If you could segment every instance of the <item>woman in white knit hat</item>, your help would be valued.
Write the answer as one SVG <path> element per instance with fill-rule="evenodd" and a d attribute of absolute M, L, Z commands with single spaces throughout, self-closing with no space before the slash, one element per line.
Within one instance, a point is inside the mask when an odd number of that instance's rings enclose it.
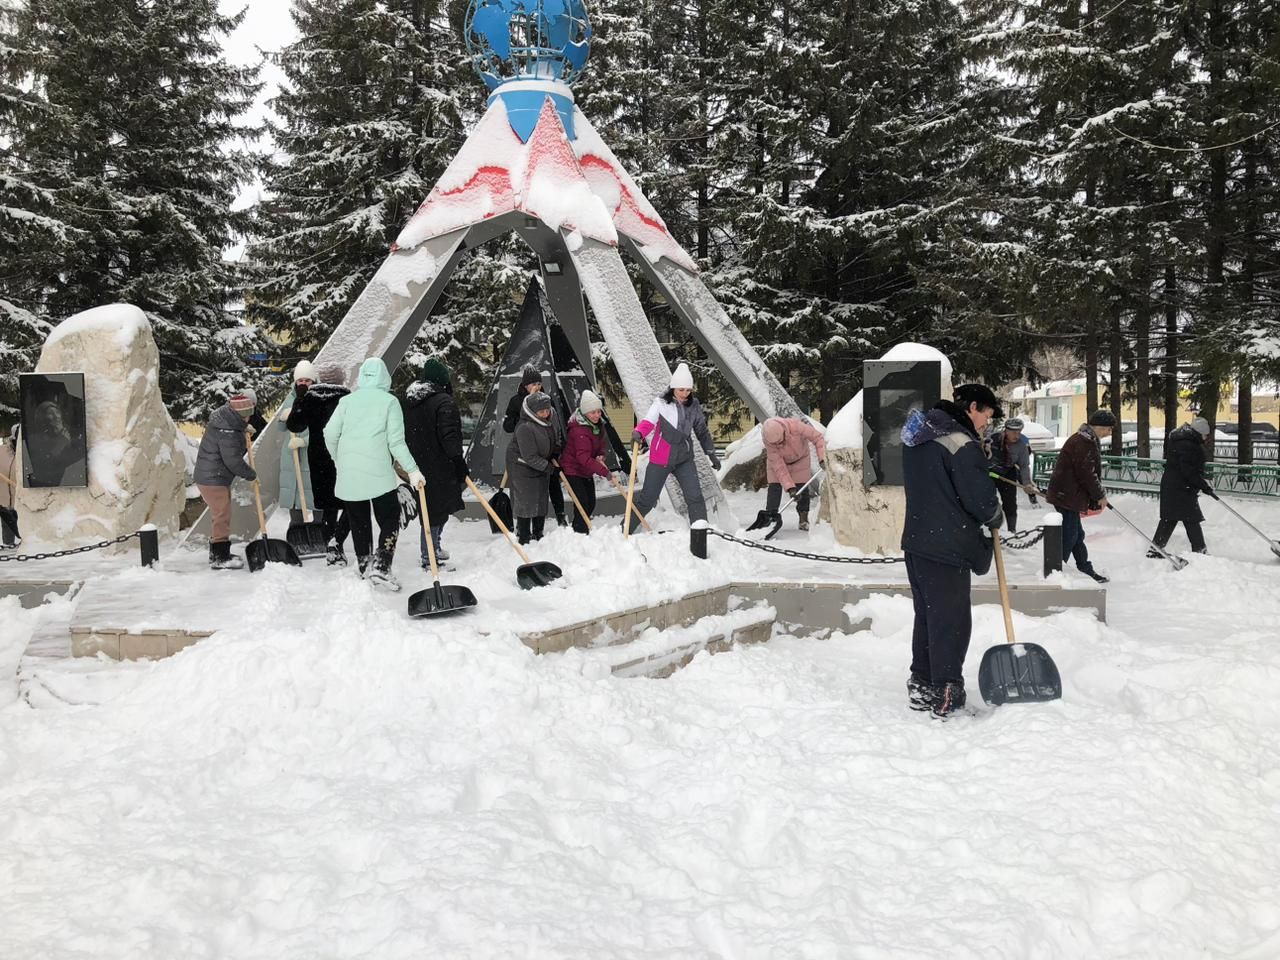
<path fill-rule="evenodd" d="M 694 393 L 693 379 L 686 363 L 680 363 L 672 375 L 668 390 L 655 400 L 633 433 L 633 443 L 649 445 L 649 461 L 642 488 L 635 498 L 635 506 L 642 517 L 655 506 L 668 476 L 674 475 L 685 498 L 691 523 L 706 518 L 706 508 L 694 461 L 693 442 L 695 436 L 714 467 L 719 470 L 720 464 L 704 413 Z M 628 518 L 633 532 L 640 521 L 633 515 Z"/>
<path fill-rule="evenodd" d="M 324 522 L 323 510 L 318 508 L 313 490 L 308 452 L 310 433 L 304 430 L 300 433 L 290 434 L 287 442 L 282 445 L 279 478 L 279 504 L 290 510 L 290 518 L 293 523 L 303 522 L 304 518 L 297 486 L 297 475 L 292 454 L 294 449 L 298 449 L 300 470 L 307 506 L 314 514 L 313 521 Z M 318 370 L 312 362 L 303 359 L 295 366 L 293 374 L 294 394 L 292 402 L 288 403 L 278 412 L 277 419 L 280 428 L 288 433 L 287 422 L 293 407 L 319 379 Z"/>

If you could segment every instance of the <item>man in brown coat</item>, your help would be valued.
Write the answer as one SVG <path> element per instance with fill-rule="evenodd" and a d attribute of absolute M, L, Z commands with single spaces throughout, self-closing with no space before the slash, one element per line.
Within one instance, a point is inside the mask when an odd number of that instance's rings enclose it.
<path fill-rule="evenodd" d="M 1117 422 L 1110 411 L 1097 409 L 1079 431 L 1067 440 L 1060 452 L 1045 497 L 1062 517 L 1063 540 L 1062 544 L 1063 560 L 1072 555 L 1079 570 L 1098 582 L 1105 583 L 1109 579 L 1096 571 L 1089 559 L 1080 514 L 1107 506 L 1106 494 L 1101 482 L 1101 440 L 1109 437 Z"/>

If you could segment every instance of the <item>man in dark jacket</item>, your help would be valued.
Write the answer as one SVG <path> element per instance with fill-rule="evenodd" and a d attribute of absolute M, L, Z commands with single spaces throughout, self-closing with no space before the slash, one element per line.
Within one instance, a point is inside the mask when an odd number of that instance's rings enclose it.
<path fill-rule="evenodd" d="M 1202 418 L 1196 418 L 1191 424 L 1180 427 L 1171 432 L 1165 442 L 1165 469 L 1161 480 L 1160 499 L 1160 519 L 1153 541 L 1162 549 L 1167 545 L 1178 522 L 1182 522 L 1194 553 L 1204 553 L 1207 549 L 1201 526 L 1203 517 L 1198 505 L 1198 495 L 1202 492 L 1211 497 L 1219 499 L 1205 477 L 1206 452 L 1205 445 L 1209 443 L 1211 431 L 1208 422 Z M 1162 555 L 1152 549 L 1147 556 L 1157 558 Z"/>
<path fill-rule="evenodd" d="M 997 489 L 1002 502 L 1005 519 L 1005 529 L 1013 533 L 1017 528 L 1017 494 L 1019 485 L 1027 493 L 1032 504 L 1036 506 L 1038 492 L 1031 479 L 1030 466 L 1030 446 L 1023 434 L 1024 423 L 1020 418 L 1011 417 L 1004 424 L 1003 430 L 997 431 L 991 441 L 991 469 L 1010 483 L 998 482 Z"/>
<path fill-rule="evenodd" d="M 441 361 L 431 358 L 424 366 L 421 379 L 410 386 L 402 403 L 405 425 L 405 440 L 426 481 L 425 496 L 431 523 L 430 531 L 437 560 L 448 560 L 450 555 L 441 547 L 441 534 L 450 515 L 463 509 L 461 490 L 468 471 L 463 452 L 461 417 L 452 393 L 449 371 Z M 430 566 L 424 529 L 420 539 L 421 561 L 424 568 Z"/>
<path fill-rule="evenodd" d="M 1108 578 L 1096 571 L 1089 559 L 1081 517 L 1081 513 L 1106 507 L 1107 499 L 1101 480 L 1101 440 L 1109 437 L 1116 424 L 1114 415 L 1108 410 L 1096 410 L 1074 435 L 1068 439 L 1060 451 L 1045 496 L 1062 517 L 1062 554 L 1064 562 L 1068 556 L 1073 557 L 1079 570 L 1099 583 L 1108 583 Z"/>
<path fill-rule="evenodd" d="M 318 370 L 319 380 L 297 395 L 285 418 L 286 427 L 294 434 L 308 433 L 308 455 L 315 509 L 322 511 L 322 522 L 327 543 L 327 562 L 331 565 L 347 565 L 343 545 L 349 533 L 349 521 L 342 503 L 335 495 L 337 470 L 324 438 L 324 430 L 342 398 L 350 393 L 342 370 L 334 366 L 325 366 Z"/>
<path fill-rule="evenodd" d="M 913 409 L 902 431 L 906 518 L 902 539 L 915 612 L 911 669 L 907 687 L 911 709 L 926 710 L 943 719 L 965 704 L 963 669 L 971 634 L 971 572 L 985 573 L 990 567 L 992 548 L 983 528 L 999 531 L 1003 513 L 979 438 L 990 420 L 1001 415 L 998 401 L 988 386 L 967 383 L 955 389 L 953 401 L 941 400 L 926 412 Z"/>
<path fill-rule="evenodd" d="M 212 520 L 209 553 L 210 565 L 215 569 L 242 569 L 244 560 L 230 554 L 230 488 L 236 476 L 252 482 L 256 479 L 256 473 L 245 460 L 247 451 L 246 428 L 254 412 L 255 400 L 251 391 L 241 391 L 212 413 L 200 443 L 193 471 L 193 478 L 210 512 Z"/>

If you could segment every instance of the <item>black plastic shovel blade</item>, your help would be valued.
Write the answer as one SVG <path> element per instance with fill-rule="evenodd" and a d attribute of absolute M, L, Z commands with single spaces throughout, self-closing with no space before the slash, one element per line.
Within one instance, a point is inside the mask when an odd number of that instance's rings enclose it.
<path fill-rule="evenodd" d="M 489 498 L 489 505 L 509 531 L 515 526 L 512 505 L 509 497 L 504 491 L 500 490 Z M 488 521 L 492 534 L 500 534 L 501 530 L 491 517 Z"/>
<path fill-rule="evenodd" d="M 1280 541 L 1272 541 L 1270 547 L 1272 552 L 1280 559 Z"/>
<path fill-rule="evenodd" d="M 562 571 L 556 564 L 545 561 L 540 561 L 518 566 L 516 573 L 518 584 L 523 589 L 528 590 L 538 587 L 547 586 L 564 575 Z"/>
<path fill-rule="evenodd" d="M 476 597 L 468 587 L 457 585 L 442 586 L 437 579 L 431 588 L 416 592 L 408 597 L 408 616 L 415 619 L 439 614 L 458 612 L 477 605 Z"/>
<path fill-rule="evenodd" d="M 766 510 L 759 510 L 756 518 L 745 530 L 752 531 L 762 529 L 772 524 L 776 515 L 774 512 Z"/>
<path fill-rule="evenodd" d="M 1052 701 L 1062 697 L 1062 688 L 1059 672 L 1052 658 L 1040 645 L 1032 643 L 1006 643 L 989 648 L 984 654 L 979 671 L 979 685 L 982 698 L 986 703 L 995 706 L 1007 703 Z"/>
<path fill-rule="evenodd" d="M 248 567 L 251 572 L 257 572 L 261 570 L 269 563 L 280 563 L 297 566 L 301 566 L 301 561 L 295 551 L 287 542 L 277 539 L 269 539 L 264 537 L 250 542 L 246 545 L 245 555 Z"/>
<path fill-rule="evenodd" d="M 300 559 L 310 559 L 324 557 L 326 553 L 327 539 L 322 523 L 313 521 L 292 523 L 286 531 L 286 541 Z"/>

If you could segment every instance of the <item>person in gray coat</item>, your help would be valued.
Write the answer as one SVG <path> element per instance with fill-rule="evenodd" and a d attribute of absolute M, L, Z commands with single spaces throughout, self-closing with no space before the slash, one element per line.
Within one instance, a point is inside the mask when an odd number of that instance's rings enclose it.
<path fill-rule="evenodd" d="M 236 477 L 251 481 L 256 480 L 256 473 L 245 460 L 247 450 L 246 427 L 254 412 L 255 398 L 249 391 L 241 391 L 212 413 L 200 443 L 192 476 L 211 514 L 212 526 L 208 559 L 213 569 L 239 569 L 243 567 L 243 559 L 230 553 L 230 487 Z"/>
<path fill-rule="evenodd" d="M 997 432 L 991 441 L 991 454 L 989 464 L 991 471 L 1023 488 L 1034 506 L 1038 503 L 1038 490 L 1032 482 L 1029 442 L 1023 434 L 1024 424 L 1020 418 L 1012 417 L 1005 421 L 1003 430 Z M 1003 482 L 996 482 L 1002 504 L 1006 529 L 1011 532 L 1017 530 L 1017 487 Z"/>
<path fill-rule="evenodd" d="M 553 403 L 549 395 L 539 391 L 527 396 L 521 406 L 521 413 L 506 452 L 506 462 L 514 517 L 516 518 L 518 540 L 522 544 L 542 538 L 548 505 L 548 478 L 557 467 L 552 456 L 556 440 L 554 426 L 551 420 Z"/>

